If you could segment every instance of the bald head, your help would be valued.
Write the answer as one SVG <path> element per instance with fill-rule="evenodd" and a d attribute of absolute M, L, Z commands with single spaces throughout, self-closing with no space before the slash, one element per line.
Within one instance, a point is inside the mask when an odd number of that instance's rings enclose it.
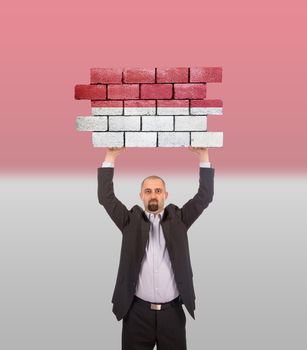
<path fill-rule="evenodd" d="M 141 184 L 141 191 L 142 191 L 145 181 L 150 180 L 160 180 L 162 182 L 164 189 L 165 190 L 166 190 L 166 186 L 164 180 L 160 177 L 156 175 L 153 175 L 149 176 L 144 179 L 143 180 Z"/>

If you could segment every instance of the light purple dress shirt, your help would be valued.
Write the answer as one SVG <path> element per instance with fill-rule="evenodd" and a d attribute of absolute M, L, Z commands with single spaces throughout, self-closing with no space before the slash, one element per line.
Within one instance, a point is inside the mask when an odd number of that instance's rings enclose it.
<path fill-rule="evenodd" d="M 135 295 L 144 300 L 155 303 L 161 303 L 170 301 L 176 298 L 179 294 L 175 280 L 170 258 L 166 245 L 162 227 L 160 221 L 164 213 L 164 209 L 160 213 L 156 214 L 145 211 L 150 223 L 149 239 L 146 247 L 144 256 L 141 267 L 137 285 Z"/>
<path fill-rule="evenodd" d="M 135 295 L 144 300 L 155 303 L 162 303 L 170 301 L 176 298 L 179 294 L 175 279 L 174 274 L 169 255 L 166 245 L 162 227 L 160 223 L 161 218 L 163 217 L 164 209 L 158 214 L 151 213 L 146 210 L 144 211 L 150 221 L 149 239 L 147 243 L 144 256 L 142 262 L 137 284 L 136 286 Z M 102 167 L 113 167 L 115 163 L 107 162 L 103 162 Z M 200 162 L 200 167 L 211 167 L 210 162 Z"/>

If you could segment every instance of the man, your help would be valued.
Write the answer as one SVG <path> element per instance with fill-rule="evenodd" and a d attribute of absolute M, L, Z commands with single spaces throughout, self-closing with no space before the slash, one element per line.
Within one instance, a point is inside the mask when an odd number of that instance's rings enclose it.
<path fill-rule="evenodd" d="M 190 260 L 187 230 L 200 215 L 213 199 L 214 179 L 214 169 L 210 167 L 208 149 L 189 147 L 190 151 L 198 154 L 200 163 L 200 175 L 198 193 L 180 208 L 173 204 L 163 205 L 168 196 L 164 180 L 155 175 L 150 176 L 143 180 L 141 187 L 140 197 L 144 205 L 144 210 L 138 205 L 133 206 L 130 210 L 115 196 L 113 186 L 114 164 L 117 157 L 125 148 L 108 148 L 102 168 L 98 168 L 98 196 L 99 202 L 104 208 L 122 233 L 122 242 L 120 260 L 116 283 L 112 299 L 114 313 L 118 320 L 123 320 L 122 326 L 122 350 L 142 350 L 153 349 L 156 343 L 158 350 L 186 350 L 186 318 L 182 303 L 194 319 L 195 301 L 195 296 L 193 284 L 193 274 Z"/>

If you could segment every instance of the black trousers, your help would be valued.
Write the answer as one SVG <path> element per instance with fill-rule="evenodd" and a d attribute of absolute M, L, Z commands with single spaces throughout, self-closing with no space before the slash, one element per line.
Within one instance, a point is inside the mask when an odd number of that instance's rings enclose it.
<path fill-rule="evenodd" d="M 124 317 L 122 321 L 122 350 L 152 350 L 156 344 L 157 346 L 157 350 L 186 350 L 186 316 L 180 301 L 177 302 L 164 309 L 158 310 L 153 310 L 147 305 L 139 301 L 135 298 L 128 312 Z"/>

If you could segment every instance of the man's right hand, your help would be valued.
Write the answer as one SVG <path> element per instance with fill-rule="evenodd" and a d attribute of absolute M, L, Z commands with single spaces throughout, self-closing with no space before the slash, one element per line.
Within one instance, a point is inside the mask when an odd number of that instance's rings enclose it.
<path fill-rule="evenodd" d="M 107 148 L 107 150 L 105 156 L 105 162 L 110 162 L 114 163 L 117 157 L 122 151 L 126 149 L 125 147 L 110 147 L 112 148 Z"/>

